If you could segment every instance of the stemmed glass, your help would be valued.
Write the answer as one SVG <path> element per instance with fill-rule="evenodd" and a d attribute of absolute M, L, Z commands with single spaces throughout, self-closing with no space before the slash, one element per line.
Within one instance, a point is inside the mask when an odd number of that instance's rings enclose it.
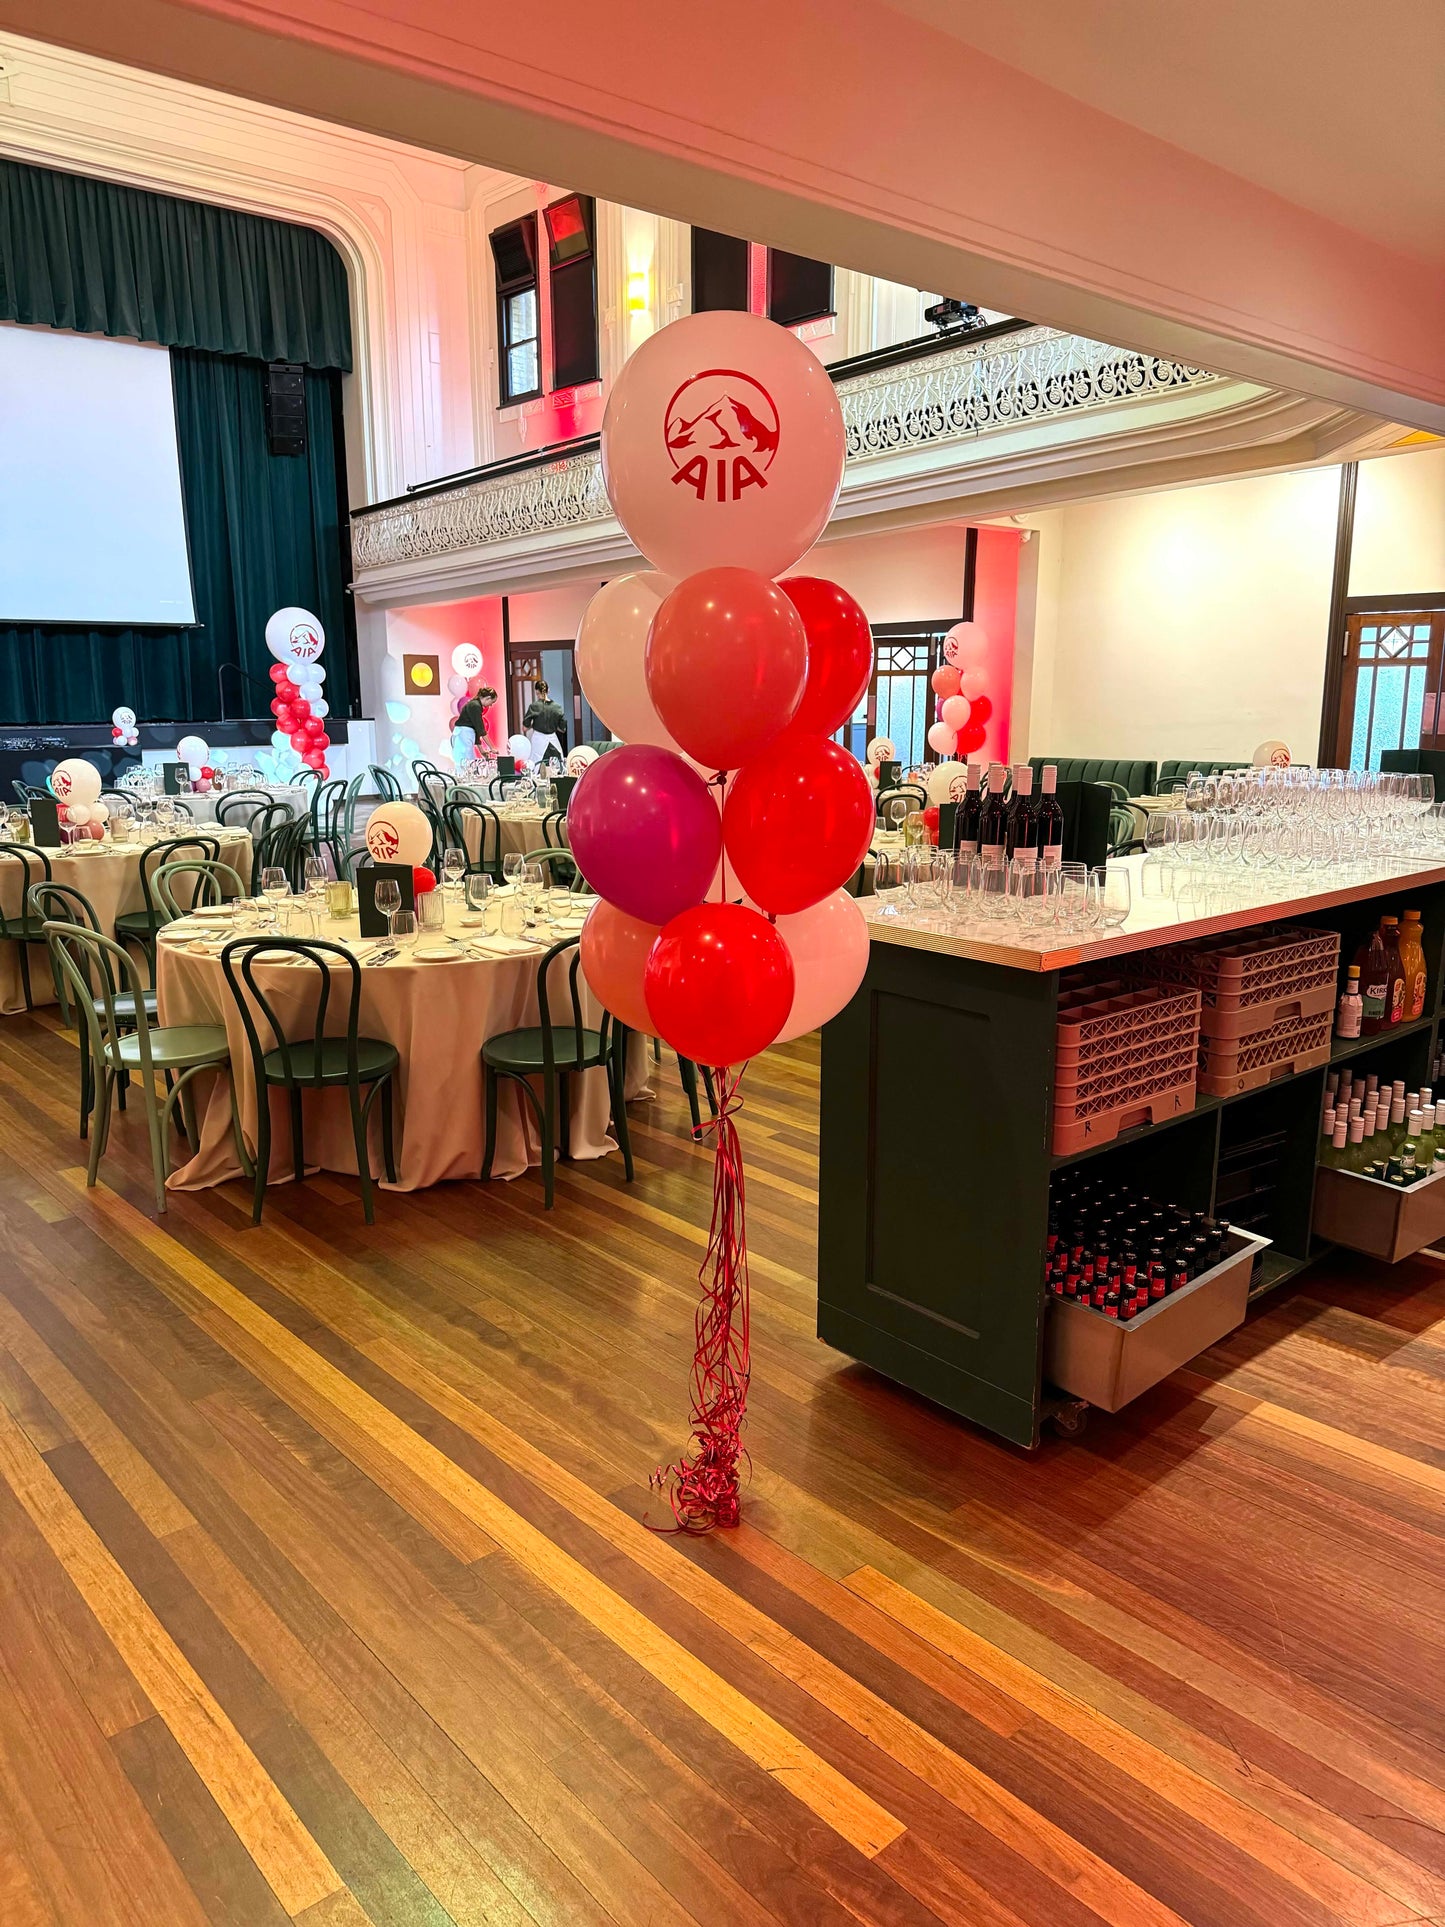
<path fill-rule="evenodd" d="M 519 875 L 524 866 L 524 858 L 522 854 L 517 852 L 511 852 L 504 857 L 502 866 L 504 881 L 510 886 L 515 886 L 518 881 Z"/>
<path fill-rule="evenodd" d="M 324 912 L 328 887 L 330 881 L 326 865 L 321 857 L 313 855 L 305 858 L 303 872 L 305 895 L 313 916 L 319 918 Z"/>
<path fill-rule="evenodd" d="M 398 880 L 384 878 L 376 883 L 373 900 L 378 913 L 386 918 L 390 929 L 392 919 L 400 909 L 401 903 L 400 886 Z"/>
<path fill-rule="evenodd" d="M 443 876 L 445 884 L 454 888 L 459 885 L 466 871 L 467 861 L 465 852 L 460 848 L 448 847 L 443 856 Z"/>

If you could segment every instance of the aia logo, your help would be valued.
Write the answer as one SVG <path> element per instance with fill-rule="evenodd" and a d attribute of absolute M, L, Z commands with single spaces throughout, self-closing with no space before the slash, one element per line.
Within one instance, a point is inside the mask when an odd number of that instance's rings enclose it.
<path fill-rule="evenodd" d="M 398 833 L 390 824 L 383 823 L 370 826 L 366 840 L 373 858 L 379 862 L 394 862 L 399 854 L 400 840 Z"/>
<path fill-rule="evenodd" d="M 949 799 L 956 804 L 965 801 L 968 787 L 966 774 L 960 773 L 951 777 L 949 784 Z"/>
<path fill-rule="evenodd" d="M 308 662 L 313 661 L 321 652 L 323 645 L 315 630 L 308 624 L 298 623 L 289 631 L 289 640 L 295 659 Z"/>
<path fill-rule="evenodd" d="M 66 801 L 72 792 L 73 786 L 73 778 L 69 772 L 58 769 L 52 774 L 51 783 L 52 792 L 62 802 Z"/>
<path fill-rule="evenodd" d="M 678 389 L 666 407 L 664 439 L 675 470 L 671 481 L 690 487 L 698 501 L 735 502 L 750 488 L 767 488 L 767 473 L 776 455 L 779 441 L 779 413 L 770 395 L 757 381 L 735 369 L 712 369 L 693 377 Z"/>

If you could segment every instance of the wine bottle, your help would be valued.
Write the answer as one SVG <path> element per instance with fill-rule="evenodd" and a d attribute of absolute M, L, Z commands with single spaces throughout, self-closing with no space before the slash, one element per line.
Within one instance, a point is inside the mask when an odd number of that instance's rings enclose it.
<path fill-rule="evenodd" d="M 966 790 L 965 797 L 958 807 L 955 820 L 955 849 L 962 853 L 972 855 L 978 852 L 982 800 L 981 796 L 982 764 L 970 763 L 967 767 Z"/>
<path fill-rule="evenodd" d="M 1360 969 L 1356 964 L 1348 967 L 1346 988 L 1339 999 L 1335 1029 L 1336 1037 L 1353 1039 L 1360 1037 L 1363 1014 L 1363 1001 L 1360 989 Z"/>
<path fill-rule="evenodd" d="M 1009 809 L 1006 834 L 1008 856 L 1038 861 L 1038 804 L 1032 796 L 1032 768 L 1027 763 L 1014 766 L 1014 790 Z"/>
<path fill-rule="evenodd" d="M 1064 822 L 1062 807 L 1056 797 L 1057 766 L 1045 764 L 1041 772 L 1040 795 L 1036 811 L 1038 828 L 1037 843 L 1040 863 L 1048 867 L 1056 867 L 1061 864 Z"/>
<path fill-rule="evenodd" d="M 1363 1036 L 1377 1035 L 1385 1029 L 1388 1021 L 1389 959 L 1382 931 L 1376 928 L 1362 946 L 1355 962 L 1359 965 L 1363 1008 L 1361 1030 Z"/>
<path fill-rule="evenodd" d="M 988 792 L 982 806 L 979 833 L 979 854 L 986 860 L 994 857 L 1001 859 L 1006 855 L 1008 814 L 1003 792 L 1006 772 L 1003 764 L 990 765 L 988 777 Z"/>

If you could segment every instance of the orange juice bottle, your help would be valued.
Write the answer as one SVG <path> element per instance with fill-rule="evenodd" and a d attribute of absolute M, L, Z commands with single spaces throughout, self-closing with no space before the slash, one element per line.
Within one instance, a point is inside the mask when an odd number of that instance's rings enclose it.
<path fill-rule="evenodd" d="M 1399 950 L 1405 978 L 1404 1019 L 1408 1021 L 1419 1017 L 1424 1013 L 1427 989 L 1426 968 L 1422 942 L 1420 915 L 1418 911 L 1409 910 L 1404 913 L 1399 935 Z"/>

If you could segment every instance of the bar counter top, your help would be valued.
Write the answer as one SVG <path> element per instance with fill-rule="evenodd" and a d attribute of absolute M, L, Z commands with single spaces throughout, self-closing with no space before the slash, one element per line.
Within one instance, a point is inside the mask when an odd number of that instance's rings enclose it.
<path fill-rule="evenodd" d="M 1086 962 L 1297 917 L 1376 896 L 1393 884 L 1427 886 L 1445 881 L 1445 857 L 1439 861 L 1381 860 L 1351 867 L 1348 881 L 1337 881 L 1327 870 L 1293 876 L 1276 871 L 1217 866 L 1188 867 L 1136 854 L 1110 863 L 1131 873 L 1132 906 L 1128 919 L 1117 929 L 1076 932 L 1049 928 L 1035 931 L 999 923 L 962 932 L 944 927 L 941 921 L 902 907 L 897 917 L 884 916 L 878 896 L 860 899 L 873 941 L 1036 973 L 1048 973 Z"/>

